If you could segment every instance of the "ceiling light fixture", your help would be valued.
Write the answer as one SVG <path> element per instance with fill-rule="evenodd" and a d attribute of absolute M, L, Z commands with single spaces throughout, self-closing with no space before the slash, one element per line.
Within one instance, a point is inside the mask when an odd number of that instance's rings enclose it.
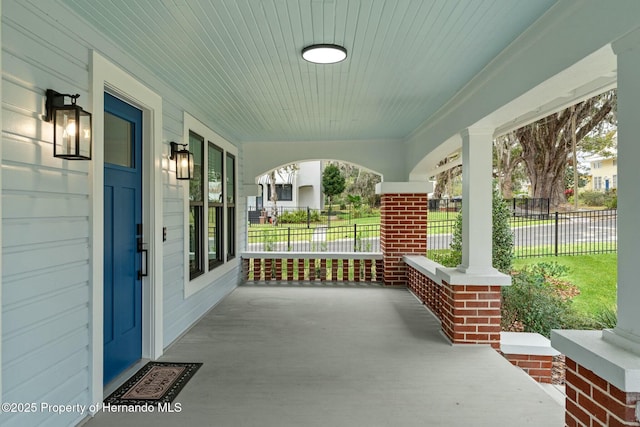
<path fill-rule="evenodd" d="M 346 59 L 347 55 L 347 52 L 345 48 L 341 46 L 332 44 L 316 44 L 305 47 L 302 51 L 302 58 L 309 62 L 319 64 L 331 64 L 340 62 Z"/>

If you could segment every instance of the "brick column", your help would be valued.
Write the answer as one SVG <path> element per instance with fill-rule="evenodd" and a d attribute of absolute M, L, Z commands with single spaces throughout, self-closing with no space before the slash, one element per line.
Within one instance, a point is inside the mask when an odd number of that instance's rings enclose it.
<path fill-rule="evenodd" d="M 636 406 L 640 400 L 640 393 L 625 392 L 597 375 L 592 371 L 577 363 L 570 358 L 566 358 L 566 407 L 565 422 L 566 426 L 598 426 L 602 425 L 611 426 L 640 426 L 640 422 L 636 419 Z"/>
<path fill-rule="evenodd" d="M 426 227 L 427 223 L 427 194 L 430 188 L 431 184 L 427 182 L 416 182 L 394 183 L 383 182 L 376 186 L 376 192 L 381 195 L 381 220 L 380 243 L 384 261 L 384 284 L 390 286 L 405 286 L 407 281 L 405 265 L 402 260 L 403 255 L 411 254 L 426 255 L 427 243 Z"/>

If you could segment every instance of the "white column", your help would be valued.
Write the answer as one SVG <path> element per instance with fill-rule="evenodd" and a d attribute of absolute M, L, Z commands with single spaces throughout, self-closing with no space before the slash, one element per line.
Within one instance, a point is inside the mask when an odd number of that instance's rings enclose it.
<path fill-rule="evenodd" d="M 640 309 L 640 282 L 638 278 L 638 257 L 640 253 L 640 226 L 638 212 L 640 212 L 640 196 L 638 186 L 640 179 L 640 168 L 637 164 L 640 160 L 640 129 L 640 30 L 636 30 L 612 45 L 617 57 L 618 89 L 618 245 L 618 295 L 617 302 L 618 322 L 614 330 L 594 331 L 558 330 L 552 332 L 552 345 L 563 354 L 625 392 L 640 393 Z"/>
<path fill-rule="evenodd" d="M 470 129 L 461 132 L 463 144 L 462 158 L 463 178 L 463 193 L 462 262 L 457 269 L 462 272 L 470 274 L 491 274 L 496 271 L 492 266 L 492 157 L 493 129 Z"/>
<path fill-rule="evenodd" d="M 640 237 L 640 169 L 639 165 L 640 159 L 640 30 L 637 30 L 612 46 L 617 56 L 618 70 L 618 176 L 618 285 L 618 322 L 615 333 L 640 344 L 640 284 L 639 275 Z"/>

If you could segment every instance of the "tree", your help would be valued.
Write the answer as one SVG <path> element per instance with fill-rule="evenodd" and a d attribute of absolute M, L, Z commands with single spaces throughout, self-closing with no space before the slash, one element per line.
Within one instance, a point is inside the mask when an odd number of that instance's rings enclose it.
<path fill-rule="evenodd" d="M 433 194 L 433 199 L 441 199 L 444 194 L 451 196 L 453 191 L 452 190 L 454 179 L 462 175 L 462 165 L 457 165 L 437 174 L 435 178 L 436 184 Z M 440 167 L 446 165 L 459 158 L 460 154 L 456 153 L 455 155 L 448 156 L 439 162 L 437 166 Z"/>
<path fill-rule="evenodd" d="M 268 180 L 270 191 L 269 199 L 271 203 L 271 215 L 270 215 L 273 219 L 275 224 L 277 220 L 278 214 L 277 203 L 278 199 L 276 183 L 276 174 L 283 179 L 285 175 L 289 175 L 295 173 L 300 167 L 294 163 L 289 165 L 270 171 L 268 175 Z"/>
<path fill-rule="evenodd" d="M 324 194 L 328 197 L 330 206 L 329 209 L 329 214 L 331 213 L 332 203 L 333 197 L 342 193 L 345 189 L 345 179 L 339 168 L 333 164 L 328 164 L 325 168 L 323 172 L 322 181 L 322 185 Z"/>
<path fill-rule="evenodd" d="M 364 170 L 357 166 L 347 163 L 338 162 L 336 164 L 345 178 L 346 186 L 344 191 L 350 196 L 359 197 L 361 202 L 364 202 L 366 205 L 371 206 L 375 205 L 378 198 L 375 192 L 375 187 L 377 183 L 381 182 L 381 176 L 378 174 Z"/>
<path fill-rule="evenodd" d="M 533 198 L 550 198 L 552 206 L 557 206 L 565 201 L 565 169 L 572 151 L 572 121 L 575 116 L 575 137 L 579 144 L 584 144 L 583 139 L 591 133 L 603 128 L 608 124 L 615 123 L 616 91 L 612 90 L 584 101 L 516 130 L 515 135 L 522 147 L 522 156 L 532 188 Z"/>
<path fill-rule="evenodd" d="M 510 199 L 513 197 L 514 183 L 514 177 L 523 160 L 522 155 L 522 148 L 514 132 L 498 137 L 494 141 L 494 148 L 493 152 L 494 158 L 494 177 L 497 178 L 501 194 L 506 199 Z"/>

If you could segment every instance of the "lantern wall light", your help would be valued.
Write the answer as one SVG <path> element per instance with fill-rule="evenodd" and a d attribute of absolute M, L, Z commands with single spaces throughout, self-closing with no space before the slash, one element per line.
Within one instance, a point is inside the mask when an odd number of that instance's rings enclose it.
<path fill-rule="evenodd" d="M 92 147 L 92 115 L 76 104 L 76 100 L 81 96 L 78 94 L 62 94 L 51 89 L 47 89 L 46 94 L 46 115 L 45 119 L 49 122 L 53 121 L 54 133 L 53 143 L 54 145 L 54 157 L 72 160 L 90 160 Z M 65 104 L 65 97 L 70 98 L 71 104 Z"/>
<path fill-rule="evenodd" d="M 179 144 L 175 142 L 170 142 L 171 151 L 170 158 L 171 160 L 175 160 L 176 164 L 176 179 L 181 180 L 189 180 L 193 178 L 194 174 L 194 156 L 186 148 L 188 144 Z M 184 147 L 181 149 L 177 148 L 179 147 Z"/>

